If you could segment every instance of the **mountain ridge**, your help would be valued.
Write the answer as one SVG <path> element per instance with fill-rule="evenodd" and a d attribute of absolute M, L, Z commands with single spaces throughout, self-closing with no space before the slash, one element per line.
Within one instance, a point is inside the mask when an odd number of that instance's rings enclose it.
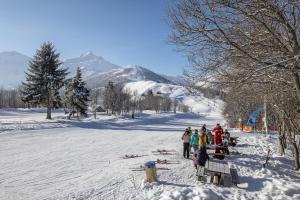
<path fill-rule="evenodd" d="M 68 68 L 70 72 L 70 76 L 74 75 L 78 66 L 82 69 L 84 78 L 87 82 L 90 87 L 104 87 L 104 82 L 113 81 L 119 84 L 123 84 L 127 82 L 147 80 L 155 81 L 159 83 L 167 83 L 169 84 L 174 82 L 164 76 L 160 75 L 145 67 L 137 65 L 128 65 L 124 67 L 114 64 L 106 60 L 101 56 L 96 55 L 91 51 L 82 54 L 78 57 L 68 59 L 64 59 L 63 66 Z M 28 64 L 31 59 L 32 58 L 16 51 L 5 51 L 0 53 L 0 68 L 1 72 L 0 77 L 0 87 L 11 88 L 19 86 L 21 82 L 25 80 L 25 73 L 27 70 Z"/>

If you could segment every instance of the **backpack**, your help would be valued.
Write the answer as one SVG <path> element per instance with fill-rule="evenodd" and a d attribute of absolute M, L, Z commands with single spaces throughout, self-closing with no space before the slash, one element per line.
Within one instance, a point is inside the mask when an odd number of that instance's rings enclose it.
<path fill-rule="evenodd" d="M 218 159 L 221 160 L 222 160 L 226 157 L 224 155 L 220 155 L 221 153 L 220 149 L 217 148 L 215 152 L 216 153 L 220 154 L 218 155 L 214 155 L 213 157 Z"/>

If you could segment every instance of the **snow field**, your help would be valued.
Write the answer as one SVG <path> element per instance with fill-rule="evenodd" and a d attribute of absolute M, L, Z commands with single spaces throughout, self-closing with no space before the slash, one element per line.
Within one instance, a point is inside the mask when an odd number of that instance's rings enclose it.
<path fill-rule="evenodd" d="M 292 159 L 288 157 L 281 157 L 276 154 L 276 134 L 266 137 L 256 134 L 242 133 L 235 130 L 231 130 L 232 135 L 239 136 L 239 142 L 237 146 L 231 149 L 231 154 L 226 159 L 230 165 L 237 168 L 242 182 L 248 183 L 248 189 L 229 188 L 196 182 L 195 170 L 191 160 L 183 159 L 182 154 L 182 143 L 180 139 L 183 131 L 187 126 L 199 129 L 204 122 L 211 128 L 218 122 L 224 122 L 220 115 L 208 116 L 194 114 L 170 113 L 157 114 L 147 113 L 140 115 L 134 120 L 101 115 L 95 120 L 90 118 L 83 120 L 63 120 L 61 112 L 55 113 L 55 119 L 50 121 L 43 120 L 46 113 L 15 110 L 16 111 L 1 111 L 1 122 L 11 123 L 18 119 L 25 124 L 29 122 L 36 123 L 43 123 L 43 127 L 37 126 L 32 129 L 20 129 L 18 124 L 0 133 L 0 199 L 6 200 L 31 199 L 131 199 L 195 199 L 300 199 L 300 173 L 292 170 Z M 157 167 L 167 167 L 171 170 L 158 170 L 159 183 L 144 183 L 144 172 L 134 172 L 129 168 L 136 168 L 148 161 L 158 159 L 178 160 L 181 164 L 157 165 Z M 151 152 L 158 149 L 170 149 L 176 151 L 175 155 L 155 155 Z M 267 148 L 271 149 L 272 155 L 267 168 L 263 170 L 262 165 L 265 160 Z M 143 157 L 128 159 L 120 158 L 126 155 L 134 154 L 147 155 Z M 54 128 L 52 124 L 59 124 Z"/>

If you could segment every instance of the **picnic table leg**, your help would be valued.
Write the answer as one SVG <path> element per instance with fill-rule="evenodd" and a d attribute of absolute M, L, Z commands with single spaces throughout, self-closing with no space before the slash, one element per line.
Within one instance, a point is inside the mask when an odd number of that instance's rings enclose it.
<path fill-rule="evenodd" d="M 217 185 L 219 184 L 219 177 L 216 175 L 214 175 L 213 178 L 213 183 Z"/>
<path fill-rule="evenodd" d="M 219 177 L 219 184 L 222 185 L 223 185 L 224 179 L 224 177 L 222 173 Z"/>

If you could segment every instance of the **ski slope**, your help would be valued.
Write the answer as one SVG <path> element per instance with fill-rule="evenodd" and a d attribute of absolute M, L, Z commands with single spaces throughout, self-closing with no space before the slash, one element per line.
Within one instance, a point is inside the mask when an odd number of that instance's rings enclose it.
<path fill-rule="evenodd" d="M 171 84 L 167 83 L 161 83 L 153 81 L 138 81 L 130 82 L 125 84 L 123 90 L 137 96 L 137 97 L 141 97 L 143 94 L 147 94 L 148 90 L 152 90 L 155 95 L 159 94 L 160 95 L 169 97 L 173 100 L 175 99 L 185 105 L 189 107 L 191 111 L 195 113 L 199 113 L 207 115 L 211 115 L 221 117 L 223 107 L 223 103 L 220 99 L 216 98 L 212 100 L 207 98 L 201 93 L 196 91 L 193 93 L 184 86 Z"/>
<path fill-rule="evenodd" d="M 54 119 L 50 121 L 44 120 L 45 115 L 44 111 L 16 110 L 0 110 L 0 199 L 6 200 L 73 199 L 83 200 L 90 199 L 134 199 L 138 200 L 145 199 L 248 199 L 300 199 L 300 174 L 292 170 L 291 159 L 278 156 L 275 150 L 276 135 L 265 137 L 259 135 L 236 132 L 231 133 L 240 137 L 240 141 L 233 151 L 240 151 L 240 154 L 232 154 L 226 158 L 229 163 L 237 168 L 242 181 L 248 183 L 249 187 L 245 189 L 219 187 L 212 184 L 204 184 L 196 181 L 195 171 L 190 160 L 182 158 L 182 144 L 180 139 L 183 131 L 188 125 L 198 129 L 205 122 L 209 128 L 213 126 L 218 122 L 225 122 L 216 113 L 209 116 L 196 114 L 170 113 L 156 114 L 148 112 L 139 115 L 133 120 L 125 117 L 119 118 L 100 114 L 96 120 L 89 118 L 82 120 L 66 120 L 62 118 L 63 113 L 59 112 L 54 114 Z M 144 172 L 134 172 L 129 169 L 143 165 L 146 161 L 159 159 L 179 160 L 179 164 L 161 165 L 157 167 L 167 167 L 171 170 L 158 171 L 158 183 L 148 184 L 144 182 Z M 156 156 L 151 152 L 159 149 L 171 149 L 176 151 L 175 155 L 163 156 Z M 269 166 L 264 170 L 262 166 L 268 146 L 273 151 Z M 138 154 L 147 156 L 131 159 L 123 159 L 124 154 Z"/>

